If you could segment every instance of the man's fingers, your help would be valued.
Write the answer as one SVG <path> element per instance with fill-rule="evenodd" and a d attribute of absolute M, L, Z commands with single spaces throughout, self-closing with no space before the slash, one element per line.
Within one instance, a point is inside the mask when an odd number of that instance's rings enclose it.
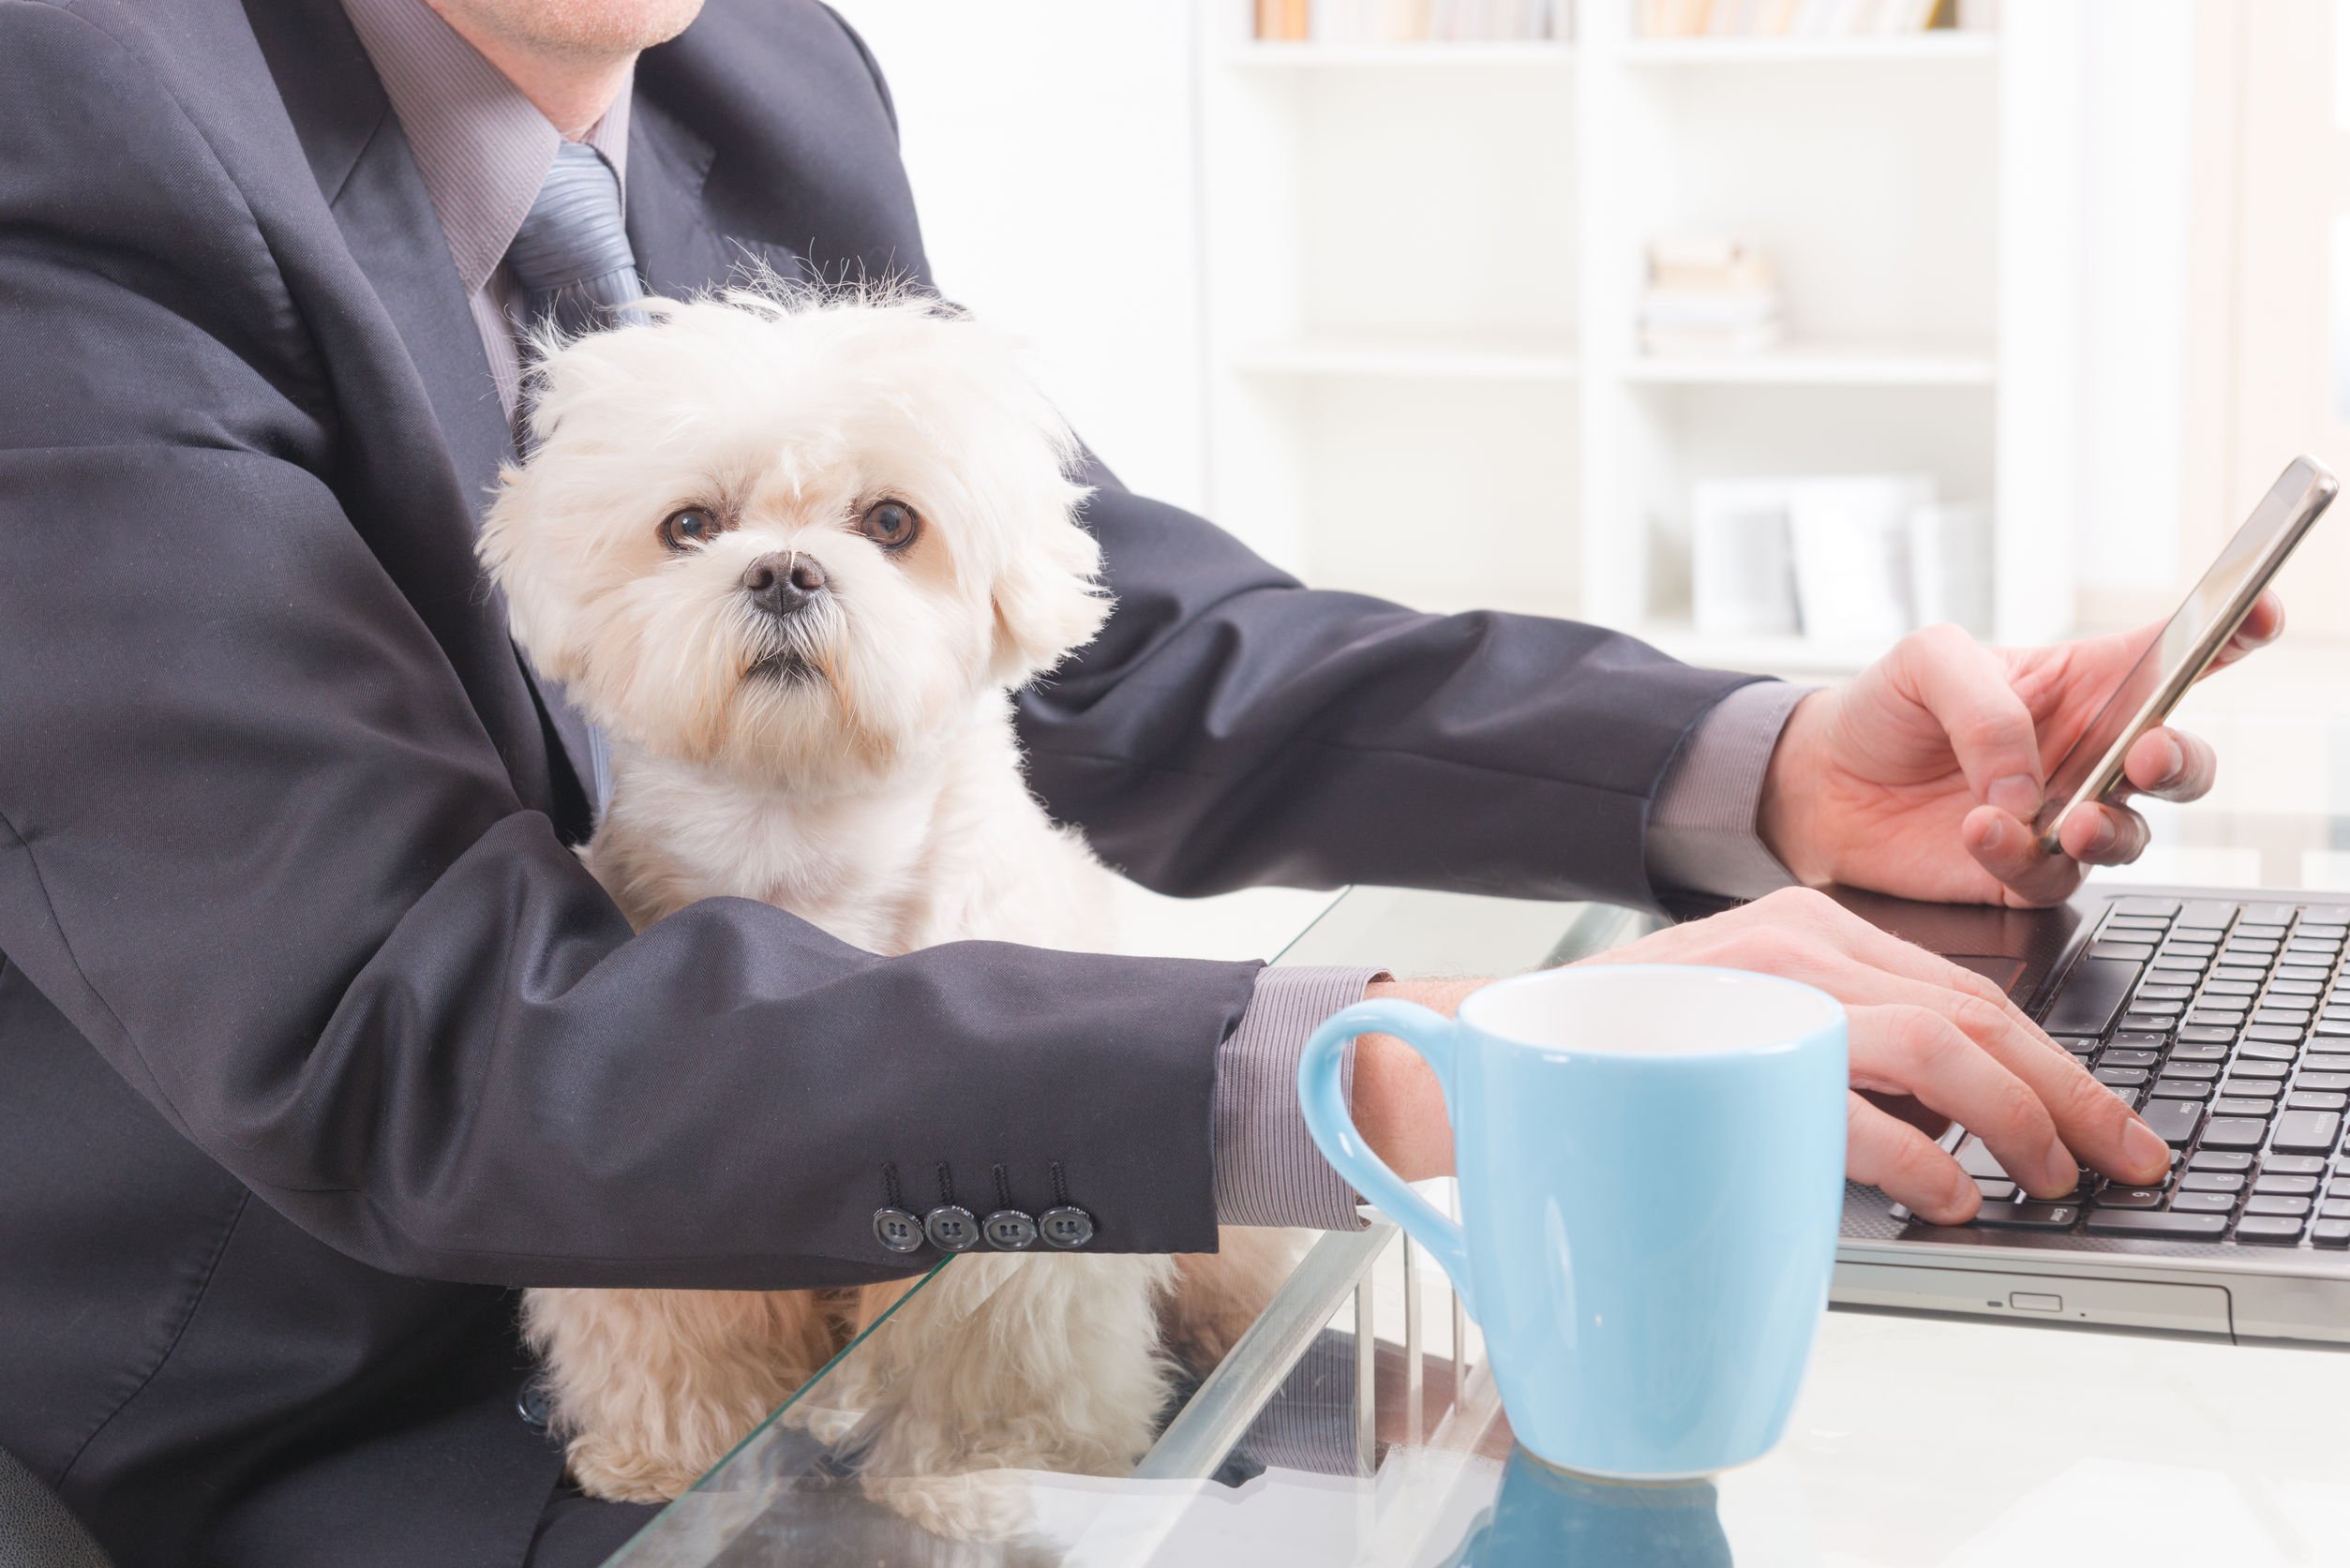
<path fill-rule="evenodd" d="M 1970 1220 L 1981 1205 L 1981 1191 L 1950 1156 L 1918 1129 L 1880 1111 L 1855 1093 L 1848 1096 L 1848 1173 L 1852 1179 L 1876 1186 L 1930 1223 L 1957 1226 Z"/>
<path fill-rule="evenodd" d="M 1995 806 L 1982 805 L 1971 810 L 1961 824 L 1961 842 L 1978 863 L 2019 902 L 2036 906 L 2060 903 L 2077 888 L 2084 874 L 2083 866 L 2065 857 L 2043 851 L 2028 823 Z"/>
<path fill-rule="evenodd" d="M 2128 1181 L 2152 1180 L 2168 1168 L 2168 1146 L 2024 1014 L 1997 985 L 1937 955 L 1894 937 L 1816 894 L 1774 894 L 1742 912 L 1755 918 L 1804 921 L 1849 957 L 1849 967 L 1838 969 L 1824 983 L 1849 1005 L 1905 1004 L 1942 1014 L 2027 1085 L 2047 1110 L 2063 1142 L 2084 1163 Z M 1983 807 L 1977 814 L 2001 815 Z"/>
<path fill-rule="evenodd" d="M 2127 806 L 2090 803 L 2068 814 L 2058 831 L 2065 855 L 2083 865 L 2132 864 L 2150 843 L 2151 829 L 2141 815 Z"/>
<path fill-rule="evenodd" d="M 2053 1121 L 2056 1135 L 2079 1161 L 2119 1179 L 2135 1183 L 2155 1181 L 2169 1168 L 2169 1146 L 2070 1054 L 2057 1048 L 2013 1006 L 1953 991 L 1921 988 L 1921 993 L 1904 999 L 1941 1013 L 2020 1080 Z M 2006 1165 L 2009 1152 L 1975 1116 L 1953 1108 L 1954 1117 L 1983 1137 Z M 2023 1170 L 2010 1164 L 2009 1170 L 2023 1181 Z"/>
<path fill-rule="evenodd" d="M 2134 791 L 2175 801 L 2193 800 L 2208 793 L 2216 778 L 2217 754 L 2208 743 L 2188 733 L 2160 726 L 2139 737 L 2125 756 L 2124 771 L 2127 784 Z"/>
<path fill-rule="evenodd" d="M 2284 611 L 2281 599 L 2272 591 L 2264 591 L 2234 635 L 2206 673 L 2225 667 L 2280 636 L 2284 629 Z"/>
<path fill-rule="evenodd" d="M 2048 1110 L 2025 1081 L 1938 1009 L 1928 1006 L 1859 1006 L 1849 1008 L 1852 1087 L 1881 1092 L 1902 1091 L 1958 1121 L 1982 1137 L 2010 1173 L 2036 1197 L 2052 1198 L 2068 1195 L 2076 1185 L 2076 1160 L 2060 1139 Z"/>
<path fill-rule="evenodd" d="M 1930 627 L 1906 639 L 1897 651 L 1919 701 L 1942 726 L 1975 798 L 2027 820 L 2039 809 L 2043 775 L 2033 721 L 1999 657 L 1954 626 Z"/>

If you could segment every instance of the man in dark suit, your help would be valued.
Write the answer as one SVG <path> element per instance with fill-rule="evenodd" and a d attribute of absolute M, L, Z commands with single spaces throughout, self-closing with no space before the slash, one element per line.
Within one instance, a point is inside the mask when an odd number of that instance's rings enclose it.
<path fill-rule="evenodd" d="M 1453 992 L 1374 976 L 958 945 L 881 961 L 762 905 L 713 900 L 636 936 L 569 852 L 592 828 L 597 740 L 517 657 L 471 553 L 475 509 L 513 439 L 520 327 L 586 282 L 534 270 L 591 241 L 621 246 L 621 284 L 682 294 L 754 262 L 804 277 L 927 274 L 881 79 L 852 33 L 806 1 L 653 0 L 0 0 L 0 1441 L 59 1488 L 125 1563 L 585 1563 L 643 1516 L 561 1496 L 559 1450 L 520 1415 L 511 1288 L 553 1283 L 772 1289 L 886 1278 L 938 1256 L 883 1219 L 891 1172 L 1008 1169 L 1019 1202 L 1040 1208 L 1055 1165 L 1102 1249 L 1205 1248 L 1224 1221 L 1348 1223 L 1350 1197 L 1307 1145 L 1284 1077 L 1308 1029 L 1368 985 L 1445 1002 Z M 2023 833 L 2046 760 L 2125 652 L 2118 643 L 2003 657 L 1942 633 L 1915 638 L 1848 690 L 1809 694 L 1679 665 L 1604 630 L 1517 616 L 1434 617 L 1296 586 L 1200 520 L 1129 494 L 1097 465 L 1090 508 L 1119 607 L 1102 639 L 1021 707 L 1037 790 L 1130 875 L 1174 892 L 1353 880 L 1642 902 L 1668 884 L 1733 895 L 1834 878 L 1927 896 L 2043 900 L 2145 842 L 2127 809 L 2092 812 L 2056 859 Z M 1663 936 L 1660 953 L 1797 970 L 1855 1002 L 1855 1063 L 1983 1132 L 2015 1170 L 2143 1172 L 2162 1145 L 1982 983 L 1794 894 Z M 1444 1169 L 1449 1135 L 1417 1059 L 1374 1037 L 1357 1046 L 1355 1100 L 1367 1135 L 1408 1176 Z M 1911 1126 L 1856 1099 L 1851 1165 L 1929 1214 L 1963 1215 L 1975 1190 Z M 2208 749 L 2163 732 L 2132 757 L 2137 785 L 2186 797 L 2209 784 Z M 549 198 L 557 166 L 589 176 L 602 230 Z"/>

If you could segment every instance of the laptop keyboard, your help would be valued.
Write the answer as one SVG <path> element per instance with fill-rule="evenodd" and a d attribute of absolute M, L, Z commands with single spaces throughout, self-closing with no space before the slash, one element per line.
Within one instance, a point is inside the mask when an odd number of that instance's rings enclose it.
<path fill-rule="evenodd" d="M 2342 972 L 2350 907 L 2131 897 L 2114 900 L 2088 947 L 2042 1016 L 2043 1027 L 2173 1146 L 2172 1172 L 2161 1187 L 2129 1187 L 2085 1170 L 2075 1199 L 2039 1202 L 2021 1193 L 1980 1140 L 1968 1134 L 1954 1153 L 1984 1194 L 1977 1227 L 2219 1243 L 2350 1248 L 2350 1157 L 2341 1146 L 2350 1105 L 2350 975 Z"/>

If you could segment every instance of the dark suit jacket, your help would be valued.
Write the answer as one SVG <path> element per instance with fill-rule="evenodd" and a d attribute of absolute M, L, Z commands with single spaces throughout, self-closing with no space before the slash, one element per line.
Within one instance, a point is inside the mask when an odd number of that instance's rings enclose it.
<path fill-rule="evenodd" d="M 1213 1054 L 1250 995 L 1252 965 L 1052 953 L 975 942 L 877 960 L 762 904 L 712 900 L 636 936 L 566 847 L 587 831 L 576 770 L 540 708 L 471 552 L 474 510 L 507 440 L 472 321 L 400 128 L 334 0 L 0 0 L 0 1441 L 58 1486 L 126 1562 L 514 1563 L 560 1461 L 516 1417 L 511 1287 L 548 1283 L 758 1288 L 852 1283 L 906 1269 L 871 1233 L 888 1160 L 922 1197 L 940 1160 L 976 1186 L 997 1161 L 1034 1207 L 1055 1159 L 1109 1249 L 1210 1247 Z M 1647 804 L 1687 730 L 1740 678 L 1695 672 L 1591 627 L 1496 614 L 1440 618 L 1299 587 L 1201 520 L 1125 492 L 1100 471 L 1090 511 L 1120 607 L 1102 639 L 1020 709 L 1037 790 L 1130 874 L 1168 891 L 1355 881 L 1640 899 Z M 743 258 L 928 280 L 886 93 L 858 40 L 810 0 L 718 0 L 684 37 L 641 61 L 629 162 L 630 233 L 654 290 L 693 291 Z"/>

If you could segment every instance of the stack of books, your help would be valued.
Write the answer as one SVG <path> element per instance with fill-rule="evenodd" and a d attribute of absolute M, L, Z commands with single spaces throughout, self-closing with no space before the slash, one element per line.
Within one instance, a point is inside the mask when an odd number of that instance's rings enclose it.
<path fill-rule="evenodd" d="M 1639 0 L 1637 24 L 1645 37 L 1821 37 L 1912 33 L 1953 22 L 1953 0 Z"/>
<path fill-rule="evenodd" d="M 1650 244 L 1649 278 L 1639 311 L 1643 351 L 1654 356 L 1714 356 L 1759 352 L 1777 344 L 1785 337 L 1780 295 L 1770 257 L 1732 238 L 1706 235 L 1663 237 Z"/>
<path fill-rule="evenodd" d="M 1256 0 L 1256 38 L 1265 41 L 1307 41 L 1340 44 L 1450 41 L 1549 40 L 1564 37 L 1563 15 L 1565 0 Z"/>

